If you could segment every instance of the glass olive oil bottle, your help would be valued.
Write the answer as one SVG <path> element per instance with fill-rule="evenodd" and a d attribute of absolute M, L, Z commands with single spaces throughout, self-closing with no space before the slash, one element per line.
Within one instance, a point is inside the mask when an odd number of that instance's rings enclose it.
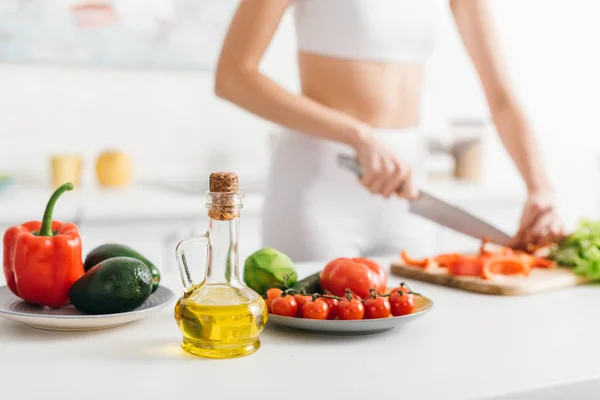
<path fill-rule="evenodd" d="M 182 348 L 193 355 L 214 358 L 229 358 L 247 355 L 256 351 L 260 346 L 259 336 L 266 324 L 268 315 L 265 301 L 260 295 L 243 284 L 239 278 L 238 241 L 239 218 L 243 195 L 238 189 L 238 179 L 235 173 L 213 173 L 210 177 L 210 190 L 206 193 L 209 222 L 209 229 L 203 236 L 185 240 L 179 243 L 176 249 L 177 260 L 185 291 L 175 307 L 175 318 L 183 335 Z M 184 251 L 187 244 L 199 241 L 206 243 L 207 257 L 204 280 L 197 284 L 193 284 Z"/>

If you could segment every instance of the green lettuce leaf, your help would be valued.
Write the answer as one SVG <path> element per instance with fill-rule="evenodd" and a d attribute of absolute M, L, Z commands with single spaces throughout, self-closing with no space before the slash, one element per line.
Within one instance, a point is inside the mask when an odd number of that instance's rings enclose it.
<path fill-rule="evenodd" d="M 600 280 L 600 221 L 582 220 L 575 231 L 569 235 L 551 250 L 550 257 L 561 266 L 572 267 L 574 272 L 577 274 L 593 280 Z"/>

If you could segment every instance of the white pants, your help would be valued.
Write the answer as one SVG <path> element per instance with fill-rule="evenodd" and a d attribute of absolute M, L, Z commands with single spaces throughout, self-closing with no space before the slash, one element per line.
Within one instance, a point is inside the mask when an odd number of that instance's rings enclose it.
<path fill-rule="evenodd" d="M 377 257 L 398 256 L 403 248 L 414 254 L 422 253 L 427 237 L 427 229 L 422 219 L 409 213 L 407 201 L 396 197 L 386 198 L 372 194 L 359 183 L 357 176 L 338 165 L 337 154 L 354 155 L 353 149 L 343 144 L 316 138 L 285 130 L 273 149 L 265 199 L 262 232 L 263 246 L 277 249 L 287 254 L 295 261 L 326 261 L 339 257 Z M 425 178 L 424 161 L 424 139 L 417 129 L 377 130 L 378 137 L 403 160 L 413 167 L 418 184 L 422 184 Z"/>

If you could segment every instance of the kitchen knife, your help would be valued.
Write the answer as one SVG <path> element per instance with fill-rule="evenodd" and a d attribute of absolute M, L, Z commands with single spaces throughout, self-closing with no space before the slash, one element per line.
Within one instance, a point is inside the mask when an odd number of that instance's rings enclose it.
<path fill-rule="evenodd" d="M 418 198 L 409 201 L 409 209 L 411 213 L 415 214 L 458 232 L 479 239 L 487 238 L 492 242 L 504 246 L 508 246 L 511 240 L 510 236 L 486 222 L 459 208 L 439 199 L 420 189 Z M 352 171 L 360 177 L 362 174 L 362 169 L 355 158 L 344 155 L 338 155 L 338 161 L 339 165 Z"/>

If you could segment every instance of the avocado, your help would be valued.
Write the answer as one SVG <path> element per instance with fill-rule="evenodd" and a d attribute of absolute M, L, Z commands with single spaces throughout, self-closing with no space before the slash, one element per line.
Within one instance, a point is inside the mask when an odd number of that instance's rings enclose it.
<path fill-rule="evenodd" d="M 307 294 L 322 293 L 322 289 L 320 283 L 320 277 L 321 271 L 313 274 L 305 278 L 294 283 L 291 288 L 301 293 Z"/>
<path fill-rule="evenodd" d="M 143 261 L 130 257 L 114 257 L 101 262 L 89 270 L 71 286 L 69 297 L 74 307 L 83 312 L 91 314 L 110 314 L 131 311 L 142 305 L 151 294 L 153 280 L 149 269 Z"/>
<path fill-rule="evenodd" d="M 87 254 L 84 264 L 84 269 L 86 272 L 99 263 L 110 258 L 123 256 L 138 259 L 148 266 L 153 278 L 153 284 L 152 293 L 158 288 L 161 277 L 160 272 L 155 265 L 131 247 L 124 245 L 112 243 L 107 244 L 104 244 L 97 247 Z"/>

